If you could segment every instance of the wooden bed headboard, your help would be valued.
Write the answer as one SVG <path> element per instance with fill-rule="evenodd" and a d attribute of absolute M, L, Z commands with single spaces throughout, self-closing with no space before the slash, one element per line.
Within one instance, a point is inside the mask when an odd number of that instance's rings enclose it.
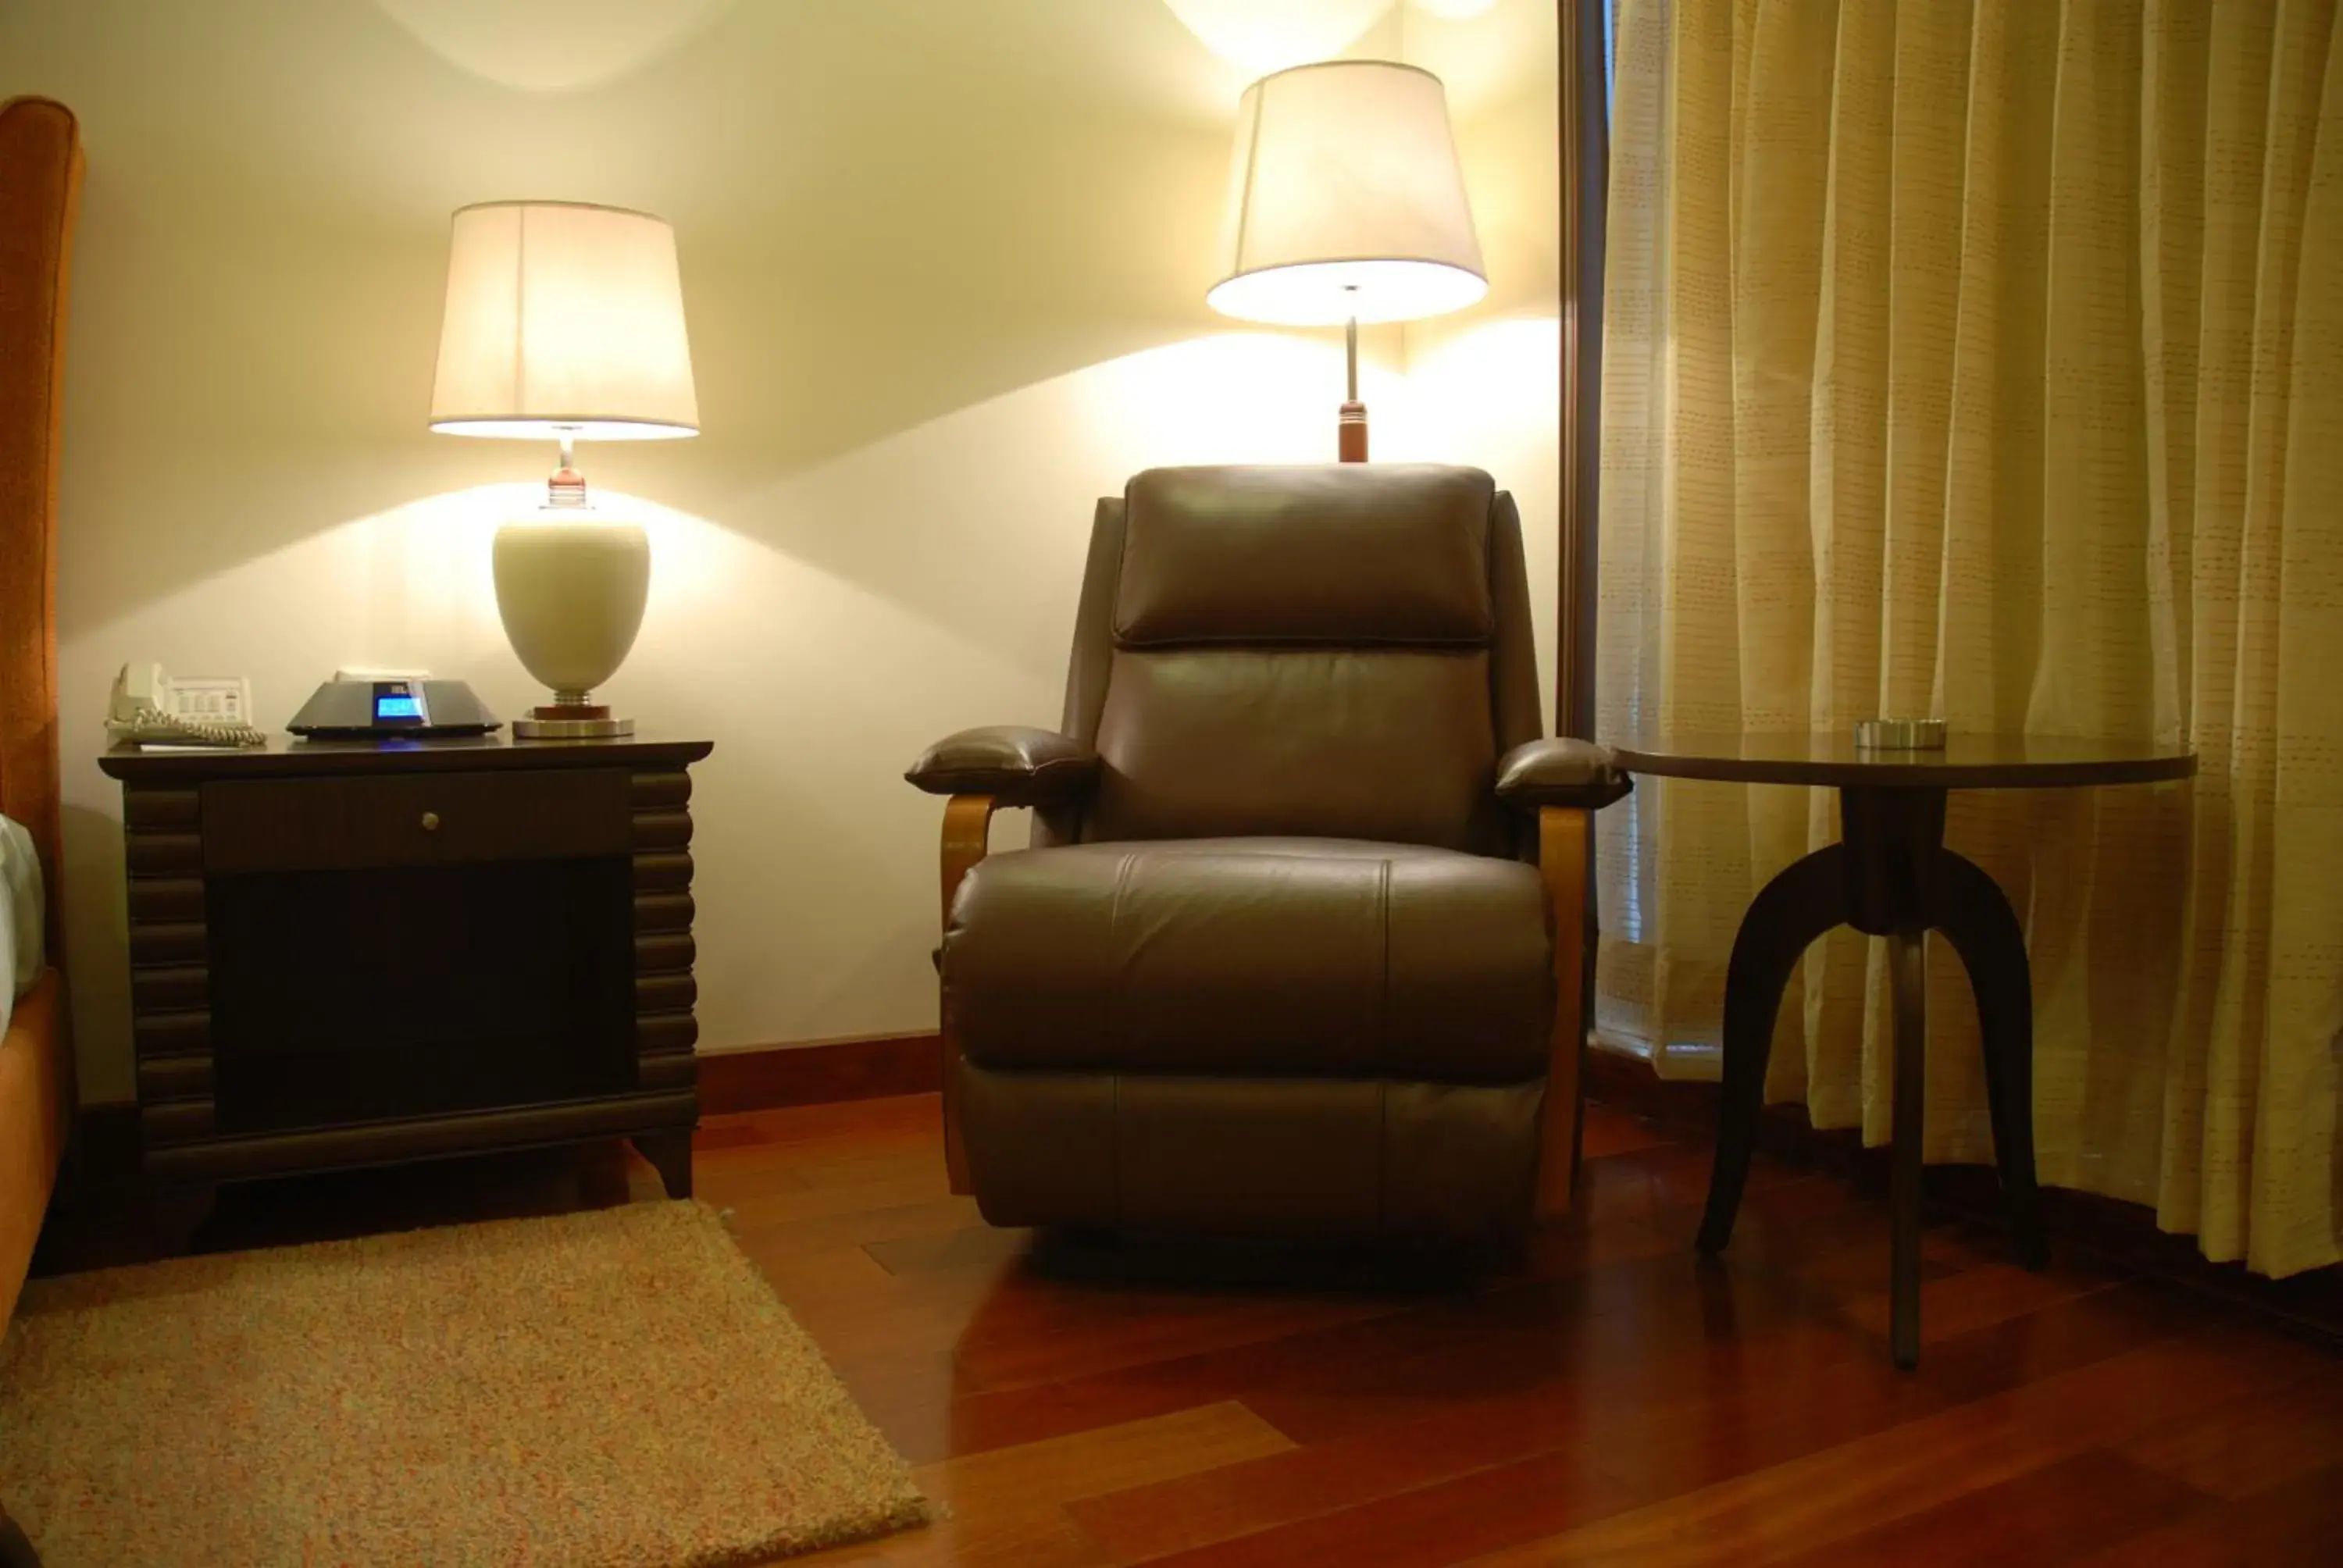
<path fill-rule="evenodd" d="M 64 355 L 71 244 L 84 166 L 77 125 L 69 109 L 46 98 L 19 97 L 0 104 L 0 812 L 25 823 L 38 845 L 47 888 L 48 951 L 58 955 L 62 881 L 55 579 Z"/>

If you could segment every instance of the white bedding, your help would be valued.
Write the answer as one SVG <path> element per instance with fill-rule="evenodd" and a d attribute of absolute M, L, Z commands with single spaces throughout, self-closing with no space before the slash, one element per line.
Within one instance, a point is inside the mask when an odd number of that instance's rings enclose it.
<path fill-rule="evenodd" d="M 29 988 L 44 968 L 44 891 L 40 865 L 29 832 L 14 819 L 0 816 L 0 972 L 8 982 L 0 988 L 0 1033 L 5 1033 L 13 1014 L 14 1001 Z"/>

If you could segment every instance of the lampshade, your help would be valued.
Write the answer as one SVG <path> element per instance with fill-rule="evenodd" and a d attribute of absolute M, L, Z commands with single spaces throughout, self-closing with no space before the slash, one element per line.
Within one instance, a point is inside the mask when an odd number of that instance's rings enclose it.
<path fill-rule="evenodd" d="M 430 421 L 433 430 L 458 435 L 546 438 L 641 439 L 693 436 L 699 420 L 672 229 L 647 214 L 585 204 L 503 201 L 466 207 L 455 213 L 443 323 Z"/>
<path fill-rule="evenodd" d="M 1412 319 L 1460 308 L 1483 297 L 1487 286 L 1440 81 L 1425 71 L 1392 62 L 1344 60 L 1302 66 L 1263 77 L 1242 99 L 1222 244 L 1223 278 L 1207 296 L 1214 308 L 1242 319 L 1296 326 Z"/>

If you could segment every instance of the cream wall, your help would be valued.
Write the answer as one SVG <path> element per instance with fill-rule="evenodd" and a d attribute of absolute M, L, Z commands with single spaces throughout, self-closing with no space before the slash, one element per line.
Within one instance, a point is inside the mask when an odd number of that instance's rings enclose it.
<path fill-rule="evenodd" d="M 582 450 L 606 505 L 635 506 L 654 535 L 653 598 L 639 648 L 607 695 L 650 730 L 715 738 L 697 793 L 702 1045 L 716 1048 L 931 1028 L 935 807 L 898 778 L 927 739 L 971 722 L 1054 722 L 1091 501 L 1151 463 L 1319 459 L 1330 450 L 1340 352 L 1332 336 L 1236 333 L 1205 308 L 1232 111 L 1250 68 L 1215 54 L 1156 0 L 12 0 L 0 9 L 0 94 L 52 94 L 82 116 L 89 164 L 74 283 L 60 584 L 68 955 L 89 1097 L 129 1094 L 117 794 L 94 766 L 106 684 L 125 658 L 251 676 L 261 722 L 277 727 L 337 663 L 420 665 L 466 678 L 507 715 L 535 699 L 498 626 L 488 576 L 488 535 L 502 510 L 532 502 L 550 452 L 425 432 L 449 211 L 471 200 L 542 195 L 642 206 L 676 226 L 706 435 L 696 441 Z M 1496 289 L 1488 307 L 1449 323 L 1371 336 L 1378 454 L 1483 462 L 1523 497 L 1539 585 L 1554 579 L 1553 8 L 1508 0 L 1457 21 L 1343 0 L 1370 19 L 1353 53 L 1402 53 L 1455 75 L 1461 136 Z"/>
<path fill-rule="evenodd" d="M 1559 518 L 1560 235 L 1556 7 L 1550 0 L 1421 0 L 1402 13 L 1403 55 L 1443 78 L 1491 285 L 1489 297 L 1473 309 L 1405 327 L 1399 407 L 1375 447 L 1376 457 L 1460 462 L 1483 467 L 1513 492 L 1522 508 L 1548 728 L 1553 725 L 1554 647 Z"/>

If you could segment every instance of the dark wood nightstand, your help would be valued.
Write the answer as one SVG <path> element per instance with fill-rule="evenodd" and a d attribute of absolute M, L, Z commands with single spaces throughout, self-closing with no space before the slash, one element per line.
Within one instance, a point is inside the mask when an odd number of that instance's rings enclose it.
<path fill-rule="evenodd" d="M 711 741 L 514 741 L 491 739 L 290 742 L 244 752 L 107 752 L 99 765 L 124 786 L 129 955 L 143 1171 L 163 1180 L 218 1181 L 626 1135 L 658 1169 L 671 1197 L 689 1196 L 696 1086 L 689 766 L 711 752 Z"/>

